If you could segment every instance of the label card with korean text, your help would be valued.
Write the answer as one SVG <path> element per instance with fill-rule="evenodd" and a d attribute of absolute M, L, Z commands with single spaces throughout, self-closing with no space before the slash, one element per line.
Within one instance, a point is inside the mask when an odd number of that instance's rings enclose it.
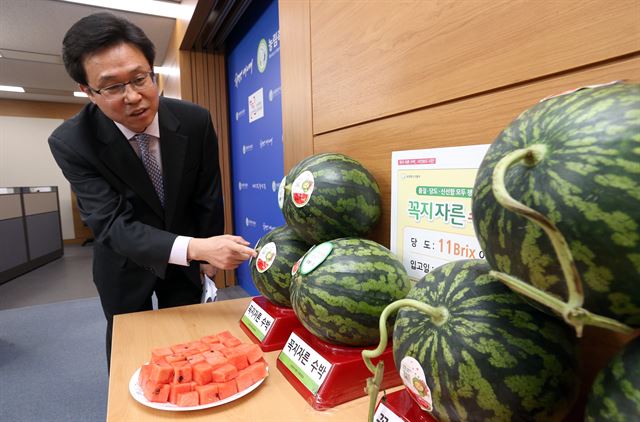
<path fill-rule="evenodd" d="M 435 268 L 450 261 L 461 259 L 480 259 L 484 256 L 475 235 L 471 207 L 471 201 L 476 174 L 489 145 L 474 145 L 468 146 L 392 152 L 391 236 L 391 250 L 403 263 L 411 279 L 418 280 Z"/>
<path fill-rule="evenodd" d="M 263 308 L 253 301 L 251 301 L 241 320 L 242 322 L 259 341 L 263 341 L 266 336 L 273 325 L 274 321 L 274 318 L 266 312 Z"/>
<path fill-rule="evenodd" d="M 289 338 L 278 358 L 305 387 L 310 390 L 315 396 L 330 372 L 332 366 L 329 362 L 313 349 L 295 333 L 291 333 Z"/>
<path fill-rule="evenodd" d="M 374 422 L 404 422 L 404 419 L 403 419 L 397 415 L 391 410 L 386 406 L 385 406 L 383 402 L 380 402 L 377 408 L 373 418 Z"/>

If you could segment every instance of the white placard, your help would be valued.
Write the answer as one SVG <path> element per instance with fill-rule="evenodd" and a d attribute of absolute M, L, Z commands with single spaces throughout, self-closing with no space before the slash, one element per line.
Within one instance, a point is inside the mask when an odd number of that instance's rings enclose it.
<path fill-rule="evenodd" d="M 241 319 L 244 324 L 254 335 L 257 338 L 261 341 L 265 338 L 269 331 L 272 327 L 274 322 L 274 318 L 260 306 L 252 300 Z"/>
<path fill-rule="evenodd" d="M 480 258 L 484 256 L 475 235 L 471 209 L 471 198 L 477 170 L 483 159 L 489 145 L 467 146 L 392 152 L 391 250 L 403 263 L 410 277 L 416 281 L 436 267 L 451 261 L 461 259 Z"/>
<path fill-rule="evenodd" d="M 278 358 L 291 372 L 294 376 L 315 395 L 316 395 L 331 370 L 332 365 L 321 355 L 313 349 L 295 333 L 291 334 Z"/>
<path fill-rule="evenodd" d="M 373 418 L 374 422 L 406 422 L 402 418 L 397 415 L 382 402 L 380 402 L 377 408 Z"/>

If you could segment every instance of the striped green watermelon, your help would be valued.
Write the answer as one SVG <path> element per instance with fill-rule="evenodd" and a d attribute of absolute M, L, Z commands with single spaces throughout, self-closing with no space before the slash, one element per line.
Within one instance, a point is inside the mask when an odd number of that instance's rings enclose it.
<path fill-rule="evenodd" d="M 376 225 L 381 213 L 381 200 L 379 187 L 371 174 L 356 160 L 341 154 L 323 153 L 306 158 L 296 165 L 286 177 L 284 185 L 284 196 L 281 206 L 285 220 L 301 237 L 311 243 L 318 243 L 342 237 L 360 237 L 365 235 Z"/>
<path fill-rule="evenodd" d="M 410 288 L 410 280 L 401 262 L 386 248 L 374 241 L 356 238 L 343 238 L 317 245 L 304 256 L 298 269 L 291 282 L 291 297 L 292 307 L 303 326 L 318 338 L 330 343 L 349 346 L 364 346 L 376 343 L 379 338 L 378 322 L 381 313 L 386 306 L 396 300 L 404 297 Z"/>
<path fill-rule="evenodd" d="M 567 414 L 577 394 L 577 342 L 569 327 L 561 321 L 526 304 L 522 298 L 496 279 L 488 275 L 490 268 L 486 260 L 460 260 L 440 266 L 425 276 L 411 289 L 406 298 L 415 300 L 435 308 L 432 317 L 411 307 L 400 307 L 394 327 L 393 342 L 394 361 L 406 385 L 408 379 L 412 381 L 407 390 L 424 403 L 431 401 L 433 416 L 440 421 L 555 421 Z"/>
<path fill-rule="evenodd" d="M 285 307 L 291 307 L 290 294 L 291 270 L 293 266 L 311 246 L 299 238 L 293 230 L 286 225 L 274 229 L 262 237 L 257 243 L 255 249 L 258 255 L 249 261 L 249 266 L 254 283 L 258 291 L 271 302 L 277 305 Z"/>
<path fill-rule="evenodd" d="M 504 179 L 505 188 L 513 198 L 546 217 L 565 238 L 576 266 L 567 272 L 579 274 L 584 292 L 584 309 L 630 326 L 640 326 L 640 84 L 616 83 L 582 90 L 545 100 L 526 111 L 499 135 L 489 149 L 478 171 L 473 193 L 472 208 L 475 229 L 480 245 L 493 269 L 508 274 L 566 301 L 569 295 L 558 258 L 548 237 L 539 226 L 500 205 L 492 191 L 493 173 L 499 161 L 509 153 L 528 147 L 536 150 L 507 168 Z M 576 297 L 581 294 L 578 287 Z"/>
<path fill-rule="evenodd" d="M 615 422 L 640 421 L 640 336 L 625 346 L 598 375 L 593 385 L 587 402 L 586 419 L 589 422 L 610 421 Z"/>

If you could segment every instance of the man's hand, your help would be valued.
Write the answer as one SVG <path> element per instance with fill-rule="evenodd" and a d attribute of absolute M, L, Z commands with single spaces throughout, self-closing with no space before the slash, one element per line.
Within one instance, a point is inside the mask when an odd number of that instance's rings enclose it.
<path fill-rule="evenodd" d="M 205 262 L 218 269 L 229 270 L 236 268 L 251 257 L 257 257 L 256 253 L 252 248 L 248 247 L 249 243 L 240 236 L 228 235 L 221 235 L 208 238 L 194 238 L 190 240 L 187 251 L 187 257 L 189 261 L 194 260 Z"/>
<path fill-rule="evenodd" d="M 200 266 L 200 271 L 201 281 L 204 281 L 204 275 L 208 276 L 211 280 L 213 280 L 216 274 L 218 269 L 215 267 L 209 264 L 201 263 Z"/>

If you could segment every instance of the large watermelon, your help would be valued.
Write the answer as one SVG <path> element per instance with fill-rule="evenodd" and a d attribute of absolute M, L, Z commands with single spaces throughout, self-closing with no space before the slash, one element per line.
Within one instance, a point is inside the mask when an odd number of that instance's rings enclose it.
<path fill-rule="evenodd" d="M 250 259 L 249 264 L 253 281 L 258 291 L 271 302 L 277 305 L 285 307 L 291 307 L 290 294 L 291 270 L 293 266 L 311 246 L 299 238 L 293 230 L 286 225 L 274 229 L 262 237 L 257 243 L 255 249 L 258 255 Z"/>
<path fill-rule="evenodd" d="M 576 396 L 578 384 L 576 340 L 568 326 L 561 321 L 526 304 L 522 298 L 496 279 L 488 275 L 490 268 L 486 260 L 460 260 L 440 266 L 425 276 L 412 288 L 407 297 L 439 309 L 433 314 L 434 318 L 411 307 L 401 307 L 397 315 L 393 336 L 394 361 L 403 378 L 410 380 L 409 391 L 426 402 L 431 402 L 433 416 L 440 421 L 560 421 L 570 408 Z"/>
<path fill-rule="evenodd" d="M 356 160 L 341 154 L 323 153 L 306 158 L 296 165 L 285 178 L 281 207 L 286 221 L 301 237 L 311 243 L 318 243 L 343 237 L 361 237 L 367 234 L 375 225 L 379 219 L 381 212 L 380 190 L 373 176 Z"/>
<path fill-rule="evenodd" d="M 539 226 L 499 205 L 492 191 L 493 173 L 498 162 L 510 152 L 529 147 L 539 148 L 537 152 L 507 169 L 504 179 L 506 189 L 514 199 L 547 217 L 559 230 L 565 238 L 582 282 L 585 309 L 631 326 L 640 326 L 640 84 L 615 83 L 611 85 L 580 90 L 543 101 L 525 112 L 500 134 L 489 149 L 478 171 L 472 198 L 475 231 L 491 268 L 515 277 L 566 301 L 568 296 L 565 279 L 549 238 Z"/>
<path fill-rule="evenodd" d="M 386 248 L 371 240 L 352 238 L 343 238 L 317 245 L 304 256 L 291 282 L 291 297 L 292 307 L 303 326 L 318 338 L 331 343 L 350 346 L 364 346 L 374 344 L 379 340 L 378 320 L 383 309 L 392 302 L 405 296 L 410 288 L 410 280 L 401 262 Z"/>
<path fill-rule="evenodd" d="M 616 422 L 640 421 L 640 336 L 625 346 L 598 375 L 593 385 L 588 399 L 586 413 L 586 421 L 591 422 L 607 421 Z"/>

